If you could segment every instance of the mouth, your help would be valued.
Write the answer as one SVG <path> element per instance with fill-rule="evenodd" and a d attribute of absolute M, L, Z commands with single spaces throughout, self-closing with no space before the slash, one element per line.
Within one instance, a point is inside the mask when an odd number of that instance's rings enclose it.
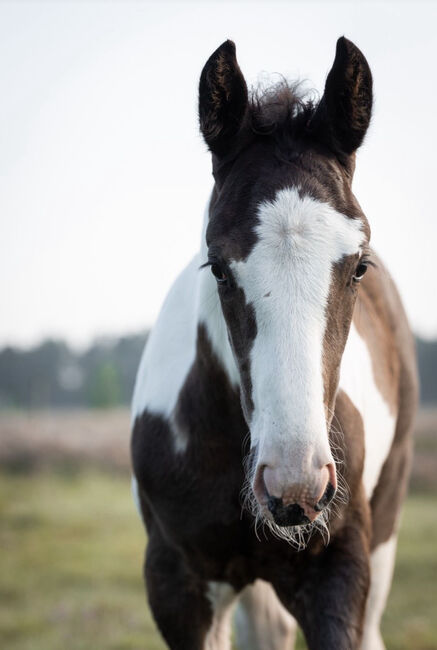
<path fill-rule="evenodd" d="M 250 486 L 246 483 L 246 489 L 243 499 L 243 507 L 253 514 L 257 539 L 261 539 L 257 531 L 264 529 L 277 538 L 284 541 L 297 551 L 301 551 L 306 548 L 315 531 L 319 532 L 325 545 L 329 543 L 330 536 L 327 521 L 327 508 L 312 520 L 306 516 L 302 507 L 295 503 L 284 506 L 281 499 L 267 495 L 260 501 L 255 496 Z"/>
<path fill-rule="evenodd" d="M 324 493 L 311 500 L 307 494 L 285 494 L 286 499 L 269 494 L 264 479 L 263 465 L 257 468 L 256 459 L 257 461 L 256 449 L 252 449 L 245 459 L 245 467 L 246 479 L 243 486 L 241 496 L 242 508 L 246 510 L 253 515 L 256 535 L 260 539 L 258 532 L 264 529 L 277 538 L 285 541 L 297 551 L 305 549 L 316 530 L 320 535 L 325 545 L 329 543 L 330 537 L 328 523 L 330 510 L 329 505 L 337 493 L 336 485 L 329 480 Z M 298 496 L 302 497 L 298 503 Z"/>

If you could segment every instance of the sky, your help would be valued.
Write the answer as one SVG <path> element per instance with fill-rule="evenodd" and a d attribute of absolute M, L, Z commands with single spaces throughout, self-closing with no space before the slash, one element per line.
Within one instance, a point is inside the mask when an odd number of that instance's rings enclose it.
<path fill-rule="evenodd" d="M 415 331 L 423 337 L 437 337 L 437 291 L 435 285 L 437 227 L 435 209 L 437 127 L 436 122 L 437 3 L 431 2 L 182 2 L 30 2 L 0 2 L 0 345 L 12 344 L 27 347 L 47 337 L 64 338 L 75 346 L 85 346 L 96 336 L 136 332 L 152 325 L 172 281 L 199 248 L 203 211 L 212 186 L 210 159 L 197 127 L 197 83 L 203 64 L 220 43 L 230 37 L 236 42 L 238 61 L 250 85 L 274 73 L 310 80 L 310 86 L 321 91 L 335 52 L 336 39 L 343 34 L 355 42 L 366 55 L 374 75 L 375 103 L 372 125 L 362 149 L 358 152 L 354 191 L 372 226 L 372 242 L 396 280 Z"/>

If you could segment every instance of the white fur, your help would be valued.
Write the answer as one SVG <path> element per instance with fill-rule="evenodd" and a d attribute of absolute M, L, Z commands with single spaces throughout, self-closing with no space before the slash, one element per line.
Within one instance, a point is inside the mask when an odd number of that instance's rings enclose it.
<path fill-rule="evenodd" d="M 322 355 L 326 321 L 325 310 L 329 294 L 333 264 L 344 256 L 358 253 L 364 238 L 361 221 L 351 219 L 335 210 L 329 205 L 305 196 L 301 198 L 296 188 L 280 190 L 272 202 L 262 203 L 259 208 L 258 240 L 246 261 L 233 263 L 232 268 L 238 284 L 244 289 L 246 300 L 254 305 L 257 325 L 257 334 L 251 353 L 251 369 L 254 409 L 251 425 L 252 442 L 259 444 L 259 455 L 266 463 L 274 465 L 279 462 L 286 468 L 301 464 L 310 449 L 318 448 L 330 463 L 330 456 L 323 400 Z"/>
<path fill-rule="evenodd" d="M 396 535 L 393 535 L 389 540 L 376 548 L 371 555 L 371 583 L 367 602 L 362 646 L 362 650 L 384 650 L 385 647 L 380 632 L 380 623 L 385 607 L 391 584 L 396 552 Z"/>
<path fill-rule="evenodd" d="M 239 376 L 227 336 L 227 330 L 218 297 L 216 283 L 209 269 L 199 269 L 200 265 L 207 260 L 205 233 L 208 217 L 208 207 L 205 212 L 201 250 L 180 274 L 169 291 L 158 318 L 145 347 L 137 374 L 131 409 L 132 424 L 146 409 L 151 413 L 163 416 L 170 421 L 175 451 L 183 454 L 187 444 L 187 435 L 177 424 L 174 417 L 174 411 L 180 391 L 195 359 L 198 327 L 200 323 L 205 325 L 213 350 L 221 362 L 232 384 L 238 386 Z"/>
<path fill-rule="evenodd" d="M 236 611 L 235 618 L 236 633 L 239 650 L 293 650 L 297 626 L 296 621 L 280 602 L 272 586 L 264 581 L 258 580 L 253 584 L 245 588 L 241 594 Z"/>
<path fill-rule="evenodd" d="M 212 625 L 207 634 L 204 646 L 204 650 L 231 650 L 231 624 L 232 606 L 235 600 L 236 595 L 234 589 L 228 584 L 221 582 L 209 582 L 208 587 L 207 596 L 211 604 L 213 612 L 213 620 Z"/>
<path fill-rule="evenodd" d="M 380 393 L 374 379 L 371 357 L 367 345 L 352 323 L 342 360 L 341 366 L 339 387 L 345 391 L 363 418 L 365 438 L 365 457 L 363 477 L 363 481 L 367 497 L 370 499 L 379 477 L 383 465 L 390 451 L 395 431 L 396 420 L 394 415 Z"/>
<path fill-rule="evenodd" d="M 197 255 L 179 276 L 171 288 L 147 343 L 141 360 L 135 385 L 132 406 L 132 420 L 142 414 L 144 410 L 170 417 L 176 404 L 180 390 L 195 358 L 197 334 L 196 304 L 197 300 L 197 275 L 200 262 Z"/>
<path fill-rule="evenodd" d="M 325 307 L 330 285 L 332 265 L 344 255 L 358 253 L 363 239 L 361 222 L 342 215 L 329 206 L 308 197 L 301 198 L 295 189 L 279 191 L 274 201 L 262 204 L 259 209 L 258 242 L 245 262 L 233 262 L 232 266 L 238 282 L 244 289 L 247 301 L 252 302 L 255 308 L 258 332 L 251 354 L 254 410 L 251 426 L 252 440 L 266 446 L 265 451 L 282 457 L 286 449 L 296 457 L 310 443 L 328 444 L 323 406 L 322 349 L 325 326 Z M 214 279 L 208 268 L 199 271 L 199 266 L 208 259 L 203 232 L 201 251 L 181 274 L 170 291 L 142 356 L 135 387 L 132 408 L 132 421 L 146 409 L 171 420 L 175 451 L 183 452 L 187 440 L 185 432 L 179 430 L 172 417 L 179 394 L 195 358 L 198 323 L 204 323 L 214 351 L 233 385 L 238 385 L 239 377 L 231 349 Z M 340 384 L 363 416 L 366 436 L 366 454 L 364 478 L 367 495 L 371 496 L 382 466 L 390 448 L 394 432 L 394 419 L 373 380 L 370 355 L 364 342 L 352 326 L 342 363 Z M 205 231 L 208 216 L 206 212 L 204 226 Z"/>

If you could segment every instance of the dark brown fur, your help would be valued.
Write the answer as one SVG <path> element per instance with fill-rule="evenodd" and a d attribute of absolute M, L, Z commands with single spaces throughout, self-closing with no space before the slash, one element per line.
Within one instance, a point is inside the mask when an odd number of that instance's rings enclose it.
<path fill-rule="evenodd" d="M 327 309 L 324 369 L 325 403 L 328 422 L 334 409 L 330 439 L 343 456 L 337 470 L 349 489 L 349 502 L 338 505 L 330 520 L 331 540 L 327 547 L 316 533 L 300 553 L 268 532 L 258 540 L 252 516 L 241 509 L 240 494 L 244 479 L 243 459 L 249 451 L 250 439 L 246 418 L 253 408 L 249 354 L 257 329 L 253 305 L 247 304 L 243 290 L 232 291 L 223 284 L 218 290 L 241 380 L 241 393 L 233 388 L 209 341 L 207 329 L 199 323 L 196 358 L 180 392 L 172 421 L 146 410 L 135 420 L 132 437 L 133 469 L 138 482 L 141 507 L 149 538 L 144 569 L 150 605 L 161 633 L 172 650 L 202 650 L 214 614 L 207 596 L 208 582 L 215 581 L 231 585 L 238 592 L 259 578 L 271 583 L 284 606 L 297 618 L 311 650 L 353 650 L 360 646 L 370 577 L 369 554 L 378 544 L 388 539 L 395 527 L 408 476 L 411 428 L 417 393 L 414 352 L 411 335 L 393 283 L 378 260 L 358 288 L 350 283 L 357 260 L 352 256 L 338 262 Z M 202 73 L 199 91 L 199 116 L 202 133 L 213 155 L 214 187 L 206 236 L 211 263 L 219 263 L 232 281 L 227 261 L 246 259 L 256 242 L 256 210 L 260 201 L 271 200 L 281 188 L 297 187 L 300 193 L 327 203 L 352 219 L 360 219 L 368 240 L 370 229 L 351 188 L 356 148 L 362 143 L 371 116 L 372 80 L 367 62 L 357 48 L 344 38 L 338 40 L 336 58 L 319 104 L 302 100 L 295 88 L 283 84 L 263 96 L 250 98 L 235 56 L 235 46 L 228 40 L 210 57 Z M 352 318 L 371 352 L 375 382 L 397 418 L 395 438 L 370 502 L 365 497 L 362 479 L 365 450 L 363 419 L 346 394 L 338 389 L 338 369 Z M 178 454 L 174 444 L 175 430 L 187 441 L 186 451 Z"/>
<path fill-rule="evenodd" d="M 341 517 L 332 521 L 332 541 L 326 548 L 318 536 L 314 536 L 305 552 L 297 553 L 289 546 L 267 534 L 260 542 L 254 534 L 252 518 L 241 511 L 240 492 L 243 481 L 243 460 L 247 430 L 238 395 L 233 391 L 201 328 L 199 338 L 197 359 L 182 391 L 177 419 L 190 434 L 188 448 L 181 457 L 174 454 L 170 427 L 163 419 L 146 412 L 135 422 L 132 439 L 132 453 L 135 474 L 140 484 L 140 500 L 149 535 L 145 566 L 145 574 L 150 604 L 161 631 L 171 648 L 201 649 L 213 615 L 206 594 L 208 581 L 224 581 L 239 591 L 259 577 L 272 583 L 281 599 L 303 627 L 311 648 L 325 647 L 314 633 L 316 627 L 322 636 L 343 639 L 337 648 L 351 648 L 360 635 L 369 577 L 367 562 L 370 540 L 369 509 L 359 482 L 364 457 L 362 419 L 343 393 L 337 399 L 336 416 L 345 426 L 345 478 L 351 489 L 352 496 L 348 507 L 341 507 Z M 348 615 L 337 605 L 348 601 Z M 324 624 L 319 620 L 323 612 L 327 613 Z"/>

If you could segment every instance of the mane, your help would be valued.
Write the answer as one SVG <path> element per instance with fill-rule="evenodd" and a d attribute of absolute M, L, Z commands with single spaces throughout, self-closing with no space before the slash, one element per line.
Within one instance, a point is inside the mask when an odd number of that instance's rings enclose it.
<path fill-rule="evenodd" d="M 257 135 L 273 137 L 277 141 L 284 141 L 286 135 L 286 140 L 299 138 L 304 136 L 309 122 L 314 114 L 319 101 L 316 91 L 303 89 L 303 81 L 288 82 L 283 76 L 278 82 L 267 86 L 259 85 L 251 90 L 249 101 L 249 125 L 252 132 Z"/>

